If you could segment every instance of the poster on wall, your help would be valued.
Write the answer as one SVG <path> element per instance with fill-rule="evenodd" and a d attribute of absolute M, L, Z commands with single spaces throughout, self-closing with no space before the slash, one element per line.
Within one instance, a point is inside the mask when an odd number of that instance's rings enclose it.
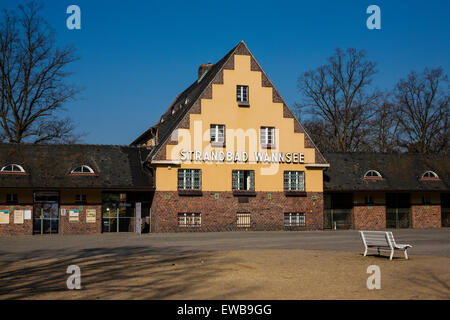
<path fill-rule="evenodd" d="M 27 220 L 31 220 L 31 210 L 24 210 L 24 219 Z"/>
<path fill-rule="evenodd" d="M 9 210 L 0 210 L 0 224 L 9 224 Z"/>
<path fill-rule="evenodd" d="M 69 222 L 78 222 L 79 220 L 79 211 L 77 210 L 69 210 Z"/>
<path fill-rule="evenodd" d="M 89 223 L 95 223 L 96 221 L 96 209 L 87 209 L 86 212 L 86 222 Z"/>
<path fill-rule="evenodd" d="M 17 224 L 23 224 L 24 222 L 24 211 L 22 210 L 14 210 L 14 223 Z"/>

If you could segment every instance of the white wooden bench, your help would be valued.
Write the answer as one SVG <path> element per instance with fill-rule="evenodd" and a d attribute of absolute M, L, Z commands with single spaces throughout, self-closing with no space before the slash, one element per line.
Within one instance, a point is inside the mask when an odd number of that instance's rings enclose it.
<path fill-rule="evenodd" d="M 382 251 L 390 251 L 390 260 L 392 260 L 395 250 L 403 251 L 406 259 L 408 260 L 407 249 L 413 247 L 408 244 L 397 244 L 392 233 L 393 232 L 379 231 L 359 231 L 364 244 L 365 248 L 364 256 L 366 256 L 369 249 L 378 251 L 378 255 Z"/>

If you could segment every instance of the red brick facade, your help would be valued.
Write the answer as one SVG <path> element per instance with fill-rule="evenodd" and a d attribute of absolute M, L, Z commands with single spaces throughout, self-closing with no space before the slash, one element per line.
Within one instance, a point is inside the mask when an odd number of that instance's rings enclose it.
<path fill-rule="evenodd" d="M 60 205 L 60 216 L 59 233 L 64 235 L 67 234 L 94 234 L 102 232 L 102 209 L 101 205 L 85 205 L 81 206 L 77 205 Z M 94 223 L 86 221 L 86 210 L 95 208 L 96 212 L 96 222 Z M 78 221 L 70 221 L 69 210 L 78 210 L 79 214 Z M 61 209 L 66 209 L 66 213 L 65 216 L 61 216 Z"/>
<path fill-rule="evenodd" d="M 441 228 L 441 205 L 411 205 L 411 227 L 419 229 L 422 228 Z"/>
<path fill-rule="evenodd" d="M 239 201 L 240 196 L 234 196 L 232 192 L 203 192 L 203 196 L 181 196 L 176 192 L 170 192 L 156 191 L 151 210 L 151 232 L 207 231 L 250 230 L 316 230 L 323 229 L 323 193 L 308 193 L 303 197 L 286 196 L 283 192 L 257 192 L 255 196 L 247 197 L 249 203 L 243 203 Z M 178 227 L 178 213 L 201 213 L 201 227 Z M 305 213 L 305 227 L 284 227 L 284 213 L 299 212 Z M 247 212 L 251 214 L 251 227 L 242 229 L 236 225 L 237 218 L 236 213 Z"/>
<path fill-rule="evenodd" d="M 355 206 L 352 211 L 353 217 L 353 228 L 357 230 L 381 230 L 386 228 L 386 209 L 384 205 L 370 205 L 372 206 L 364 205 L 359 206 Z"/>
<path fill-rule="evenodd" d="M 32 235 L 33 225 L 33 219 L 24 219 L 22 224 L 14 223 L 14 210 L 33 210 L 33 205 L 0 205 L 0 210 L 9 210 L 9 224 L 0 224 L 0 236 L 28 235 Z"/>

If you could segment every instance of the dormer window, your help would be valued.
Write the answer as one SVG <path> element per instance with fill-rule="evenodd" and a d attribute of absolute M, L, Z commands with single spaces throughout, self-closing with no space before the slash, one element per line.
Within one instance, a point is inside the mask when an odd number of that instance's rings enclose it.
<path fill-rule="evenodd" d="M 248 106 L 249 104 L 248 86 L 238 85 L 237 88 L 237 93 L 236 98 L 239 105 L 241 105 Z"/>
<path fill-rule="evenodd" d="M 439 179 L 439 177 L 435 172 L 431 171 L 426 171 L 424 174 L 423 172 L 422 179 L 431 180 Z"/>
<path fill-rule="evenodd" d="M 22 174 L 26 173 L 23 167 L 17 164 L 10 164 L 1 168 L 0 173 L 11 174 Z"/>
<path fill-rule="evenodd" d="M 86 165 L 82 165 L 82 166 L 77 167 L 72 170 L 71 173 L 71 174 L 78 175 L 93 175 L 95 174 L 94 170 L 90 167 Z"/>
<path fill-rule="evenodd" d="M 382 176 L 378 171 L 374 170 L 370 170 L 365 173 L 364 178 L 373 179 L 382 179 Z"/>

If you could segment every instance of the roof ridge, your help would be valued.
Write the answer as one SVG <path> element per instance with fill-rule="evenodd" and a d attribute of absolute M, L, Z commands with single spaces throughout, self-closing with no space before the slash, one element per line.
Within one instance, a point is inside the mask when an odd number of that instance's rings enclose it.
<path fill-rule="evenodd" d="M 226 54 L 218 61 L 212 67 L 201 81 L 197 83 L 199 87 L 203 86 L 200 91 L 196 93 L 195 98 L 189 101 L 189 105 L 185 108 L 184 112 L 179 114 L 174 123 L 170 127 L 167 131 L 169 132 L 165 136 L 151 151 L 147 157 L 147 160 L 155 155 L 165 143 L 175 129 L 178 125 L 184 118 L 189 112 L 201 96 L 205 90 L 213 81 L 215 77 L 223 68 L 223 67 L 238 47 L 242 42 L 242 41 L 235 46 Z M 194 87 L 191 85 L 188 89 L 184 90 L 179 96 L 186 92 L 189 88 Z M 194 86 L 196 82 L 194 81 Z"/>

